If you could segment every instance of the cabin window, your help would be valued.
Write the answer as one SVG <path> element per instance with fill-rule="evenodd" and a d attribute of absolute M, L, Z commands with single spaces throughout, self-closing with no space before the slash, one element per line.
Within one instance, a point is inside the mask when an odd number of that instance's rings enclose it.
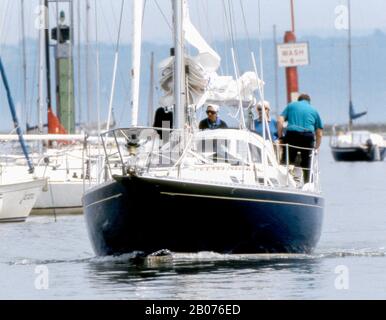
<path fill-rule="evenodd" d="M 206 140 L 201 140 L 197 142 L 196 147 L 196 151 L 207 159 L 212 161 L 215 163 L 227 163 L 228 159 L 228 150 L 231 143 L 229 140 L 223 139 L 204 139 Z"/>
<path fill-rule="evenodd" d="M 197 142 L 196 146 L 197 152 L 207 159 L 214 163 L 225 163 L 233 165 L 243 165 L 248 164 L 248 145 L 245 141 L 237 140 L 238 141 L 233 140 L 233 141 L 225 139 L 205 139 Z"/>
<path fill-rule="evenodd" d="M 249 144 L 251 156 L 251 159 L 252 163 L 262 163 L 262 160 L 261 149 L 255 145 L 251 144 Z"/>

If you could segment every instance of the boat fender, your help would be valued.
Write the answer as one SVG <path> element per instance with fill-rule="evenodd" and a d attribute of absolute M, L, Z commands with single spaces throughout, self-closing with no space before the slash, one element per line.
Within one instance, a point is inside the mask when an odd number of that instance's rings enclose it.
<path fill-rule="evenodd" d="M 297 152 L 297 155 L 295 159 L 295 163 L 293 168 L 292 173 L 293 176 L 295 181 L 299 183 L 302 181 L 303 175 L 303 171 L 301 167 L 300 168 L 301 162 L 301 152 Z"/>
<path fill-rule="evenodd" d="M 42 189 L 43 192 L 48 192 L 48 179 L 45 179 L 45 183 Z"/>
<path fill-rule="evenodd" d="M 368 149 L 368 153 L 370 153 L 372 151 L 373 143 L 371 139 L 369 139 L 366 141 L 366 145 Z"/>
<path fill-rule="evenodd" d="M 374 145 L 373 148 L 373 155 L 374 161 L 381 161 L 381 159 L 380 150 L 378 145 Z"/>

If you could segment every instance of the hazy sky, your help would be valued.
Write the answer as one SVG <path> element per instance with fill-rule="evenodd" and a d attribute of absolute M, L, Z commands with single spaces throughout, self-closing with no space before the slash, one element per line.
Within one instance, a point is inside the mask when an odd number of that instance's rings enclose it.
<path fill-rule="evenodd" d="M 254 35 L 258 34 L 258 0 L 193 0 L 189 0 L 192 20 L 195 24 L 209 40 L 227 37 L 224 28 L 224 3 L 228 6 L 228 1 L 232 4 L 235 21 L 239 22 L 236 28 L 239 37 L 245 36 L 245 30 L 242 18 L 240 1 L 243 5 L 249 34 Z M 347 4 L 347 0 L 295 0 L 296 31 L 299 36 L 312 34 L 322 36 L 345 35 L 334 27 L 337 16 L 335 12 L 336 7 Z M 352 26 L 354 34 L 359 34 L 372 32 L 376 29 L 386 30 L 386 0 L 351 0 L 352 6 Z M 171 19 L 170 0 L 146 0 L 146 8 L 144 26 L 144 39 L 153 42 L 165 42 L 171 39 L 169 26 Z M 115 42 L 117 34 L 117 28 L 122 0 L 89 0 L 91 7 L 91 22 L 94 38 L 95 22 L 95 3 L 97 4 L 99 37 L 102 42 Z M 280 36 L 286 30 L 290 28 L 290 12 L 289 8 L 290 0 L 261 0 L 262 22 L 261 20 L 262 34 L 266 37 L 271 36 L 272 26 L 276 24 Z M 0 0 L 0 45 L 18 42 L 20 36 L 20 4 L 22 0 Z M 37 16 L 39 0 L 24 0 L 25 4 L 27 36 L 36 38 L 38 32 L 34 26 Z M 130 42 L 131 34 L 131 12 L 132 0 L 125 0 L 122 30 L 122 42 Z M 82 37 L 84 37 L 85 27 L 85 8 L 86 0 L 74 0 L 75 20 L 77 20 L 77 13 L 78 1 L 80 1 L 81 13 L 81 27 Z M 56 11 L 55 5 L 51 5 L 51 23 L 54 19 Z"/>

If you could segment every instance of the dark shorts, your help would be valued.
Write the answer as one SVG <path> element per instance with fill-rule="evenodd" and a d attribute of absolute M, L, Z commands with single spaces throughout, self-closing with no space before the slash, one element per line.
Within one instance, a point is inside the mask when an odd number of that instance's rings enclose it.
<path fill-rule="evenodd" d="M 306 148 L 313 149 L 315 146 L 315 134 L 312 132 L 304 132 L 288 131 L 284 139 L 284 143 L 296 147 Z M 289 164 L 295 164 L 296 155 L 299 151 L 301 154 L 301 162 L 300 166 L 303 168 L 310 168 L 311 162 L 311 152 L 313 151 L 307 150 L 299 149 L 293 148 L 289 148 Z"/>

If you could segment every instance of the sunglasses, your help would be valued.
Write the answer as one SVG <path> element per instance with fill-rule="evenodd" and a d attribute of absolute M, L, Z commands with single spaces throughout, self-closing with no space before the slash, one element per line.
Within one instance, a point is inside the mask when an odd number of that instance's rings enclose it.
<path fill-rule="evenodd" d="M 209 116 L 209 114 L 217 114 L 217 112 L 213 111 L 208 111 L 206 112 Z"/>

